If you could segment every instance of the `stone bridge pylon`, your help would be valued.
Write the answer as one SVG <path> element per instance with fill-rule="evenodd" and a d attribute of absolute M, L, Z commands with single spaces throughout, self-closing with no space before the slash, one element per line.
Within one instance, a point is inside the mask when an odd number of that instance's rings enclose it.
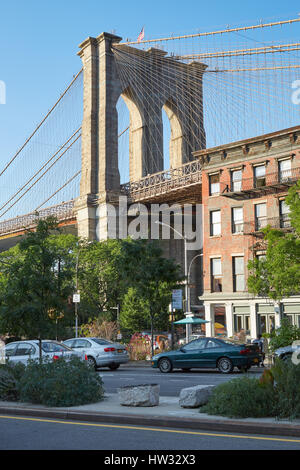
<path fill-rule="evenodd" d="M 152 48 L 146 51 L 120 44 L 121 38 L 108 33 L 103 33 L 96 38 L 89 37 L 80 46 L 79 54 L 83 63 L 83 99 L 84 103 L 82 129 L 82 167 L 80 189 L 80 195 L 75 204 L 79 237 L 91 239 L 105 239 L 109 236 L 108 231 L 106 204 L 110 203 L 116 206 L 120 192 L 120 177 L 118 163 L 118 122 L 117 103 L 121 95 L 128 107 L 130 119 L 129 132 L 129 166 L 130 182 L 136 181 L 146 176 L 163 170 L 163 130 L 162 109 L 165 110 L 170 122 L 171 133 L 170 144 L 170 166 L 176 168 L 193 159 L 192 152 L 205 147 L 205 135 L 203 121 L 202 92 L 202 77 L 206 66 L 198 62 L 186 64 L 167 56 L 165 51 Z M 142 62 L 147 83 L 140 80 L 138 86 L 134 73 L 120 74 L 122 63 L 118 63 L 118 52 L 132 58 L 132 64 Z M 194 101 L 190 87 L 194 85 L 193 76 L 197 76 L 198 94 L 202 98 Z"/>

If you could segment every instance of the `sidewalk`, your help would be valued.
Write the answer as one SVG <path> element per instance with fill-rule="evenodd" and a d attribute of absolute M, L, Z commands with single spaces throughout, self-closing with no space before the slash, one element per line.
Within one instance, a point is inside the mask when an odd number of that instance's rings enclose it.
<path fill-rule="evenodd" d="M 300 419 L 294 422 L 286 421 L 278 421 L 272 418 L 262 419 L 249 418 L 245 419 L 232 419 L 208 415 L 199 413 L 198 409 L 184 409 L 179 406 L 179 397 L 160 397 L 160 404 L 155 407 L 126 407 L 119 404 L 118 394 L 106 394 L 104 400 L 97 403 L 75 407 L 65 408 L 50 408 L 42 406 L 22 403 L 0 401 L 0 414 L 4 415 L 48 418 L 49 419 L 71 420 L 82 422 L 121 424 L 144 426 L 155 426 L 218 432 L 224 432 L 281 436 L 295 436 L 300 438 Z"/>

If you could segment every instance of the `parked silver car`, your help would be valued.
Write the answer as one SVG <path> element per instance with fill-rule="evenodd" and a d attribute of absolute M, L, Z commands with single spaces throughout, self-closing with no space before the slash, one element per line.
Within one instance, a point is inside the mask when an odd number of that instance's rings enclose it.
<path fill-rule="evenodd" d="M 298 342 L 294 342 L 292 345 L 284 347 L 278 348 L 275 352 L 275 358 L 278 358 L 283 360 L 287 360 L 292 359 L 293 355 L 297 358 L 296 359 L 300 358 L 300 344 L 295 344 Z"/>
<path fill-rule="evenodd" d="M 20 362 L 26 365 L 30 359 L 34 360 L 39 358 L 39 340 L 27 340 L 25 341 L 18 341 L 6 344 L 3 349 L 5 349 L 5 360 L 9 360 L 9 362 L 14 363 Z M 82 357 L 80 358 L 85 359 L 84 355 L 80 352 L 73 351 L 72 349 L 65 345 L 56 341 L 50 340 L 42 340 L 42 358 L 49 358 L 55 360 L 61 357 L 69 358 L 73 356 Z"/>
<path fill-rule="evenodd" d="M 116 370 L 120 365 L 129 362 L 129 355 L 124 345 L 100 338 L 92 337 L 86 338 L 76 338 L 65 340 L 63 343 L 77 351 L 82 351 L 87 357 L 88 362 L 96 368 L 99 367 L 108 367 L 112 370 Z"/>

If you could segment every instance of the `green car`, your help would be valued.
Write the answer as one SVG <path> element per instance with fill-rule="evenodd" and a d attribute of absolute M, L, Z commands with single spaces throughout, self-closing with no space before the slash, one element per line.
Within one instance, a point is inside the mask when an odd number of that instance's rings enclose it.
<path fill-rule="evenodd" d="M 187 371 L 193 368 L 218 368 L 221 373 L 228 374 L 236 367 L 241 370 L 246 371 L 253 365 L 258 365 L 261 359 L 257 344 L 240 344 L 233 341 L 207 337 L 203 337 L 193 341 L 174 351 L 164 352 L 154 356 L 151 363 L 153 368 L 159 368 L 162 373 L 169 373 L 175 368 Z"/>

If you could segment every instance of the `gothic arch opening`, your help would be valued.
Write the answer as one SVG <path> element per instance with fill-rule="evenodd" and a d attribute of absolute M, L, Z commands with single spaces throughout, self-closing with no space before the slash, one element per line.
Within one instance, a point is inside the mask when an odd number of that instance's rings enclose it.
<path fill-rule="evenodd" d="M 127 149 L 126 164 L 128 181 L 135 181 L 145 176 L 145 161 L 144 136 L 143 134 L 144 130 L 143 119 L 138 102 L 129 86 L 127 89 L 122 92 L 119 101 L 121 100 L 125 103 L 127 110 L 127 125 L 123 124 L 124 126 L 123 134 L 119 136 L 120 142 L 125 133 L 127 137 L 122 139 L 127 142 Z M 119 158 L 120 164 L 122 159 L 124 159 L 124 152 L 122 149 L 122 158 L 119 151 Z"/>
<path fill-rule="evenodd" d="M 183 127 L 179 114 L 178 109 L 173 99 L 169 98 L 163 106 L 163 110 L 164 110 L 169 120 L 170 126 L 169 153 L 169 163 L 170 167 L 175 168 L 179 167 L 188 160 L 187 155 L 186 149 L 186 145 L 184 140 Z"/>

